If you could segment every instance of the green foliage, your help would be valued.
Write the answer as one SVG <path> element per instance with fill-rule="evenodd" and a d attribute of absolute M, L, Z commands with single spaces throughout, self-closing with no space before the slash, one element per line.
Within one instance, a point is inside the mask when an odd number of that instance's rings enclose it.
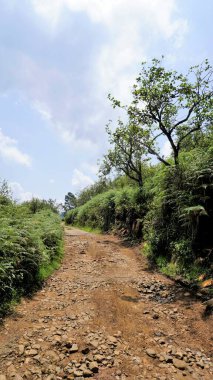
<path fill-rule="evenodd" d="M 69 192 L 65 195 L 65 200 L 63 208 L 64 208 L 65 212 L 69 212 L 67 211 L 74 209 L 76 207 L 77 203 L 76 197 L 73 193 Z"/>
<path fill-rule="evenodd" d="M 114 201 L 114 192 L 115 191 L 111 190 L 103 194 L 99 194 L 82 206 L 78 208 L 77 219 L 77 223 L 78 223 L 84 226 L 87 225 L 93 228 L 98 227 L 103 231 L 106 231 L 110 229 L 110 225 L 114 225 L 113 224 L 115 220 Z"/>
<path fill-rule="evenodd" d="M 0 196 L 7 198 L 8 200 L 12 200 L 12 194 L 11 190 L 6 181 L 7 180 L 0 180 Z"/>
<path fill-rule="evenodd" d="M 180 273 L 179 272 L 177 264 L 173 262 L 168 262 L 164 256 L 158 256 L 156 260 L 157 265 L 161 272 L 168 276 L 172 276 L 173 277 Z"/>
<path fill-rule="evenodd" d="M 94 228 L 98 228 L 105 232 L 116 228 L 118 230 L 125 228 L 126 230 L 126 235 L 134 235 L 134 225 L 139 216 L 140 206 L 138 202 L 139 190 L 133 187 L 125 187 L 121 189 L 112 189 L 106 192 L 97 195 L 83 205 L 67 213 L 65 220 L 66 223 Z"/>
<path fill-rule="evenodd" d="M 100 234 L 102 233 L 101 229 L 97 228 L 91 228 L 93 227 L 79 225 L 75 223 L 75 227 L 80 229 L 86 232 L 89 232 L 95 234 Z"/>
<path fill-rule="evenodd" d="M 57 261 L 59 262 L 62 252 L 62 230 L 60 217 L 50 209 L 44 208 L 40 211 L 34 212 L 31 207 L 32 203 L 29 202 L 22 205 L 18 205 L 11 201 L 7 203 L 0 203 L 0 316 L 2 316 L 8 309 L 12 301 L 17 299 L 21 296 L 30 294 L 39 287 L 50 267 L 55 267 Z"/>
<path fill-rule="evenodd" d="M 111 182 L 108 180 L 104 179 L 100 179 L 95 183 L 89 186 L 84 189 L 78 194 L 76 202 L 78 207 L 81 206 L 87 202 L 95 196 L 102 193 L 108 191 L 111 186 Z"/>
<path fill-rule="evenodd" d="M 56 200 L 48 199 L 50 200 L 44 200 L 36 198 L 33 198 L 29 201 L 23 202 L 23 205 L 26 205 L 29 210 L 34 214 L 42 210 L 51 210 L 56 213 L 58 213 L 58 210 L 59 206 L 56 202 Z"/>
<path fill-rule="evenodd" d="M 12 193 L 6 181 L 4 180 L 0 180 L 0 206 L 3 205 L 8 205 L 12 203 Z"/>
<path fill-rule="evenodd" d="M 144 154 L 146 153 L 143 142 L 143 134 L 142 129 L 135 124 L 129 125 L 125 125 L 120 121 L 118 121 L 118 126 L 114 132 L 110 130 L 108 125 L 106 130 L 107 130 L 109 142 L 112 147 L 104 157 L 102 163 L 100 167 L 100 172 L 105 176 L 109 174 L 113 169 L 119 174 L 124 174 L 131 179 L 137 183 L 139 187 L 142 187 L 143 182 L 142 167 L 142 156 L 145 162 Z"/>
<path fill-rule="evenodd" d="M 159 161 L 169 166 L 170 162 L 164 157 L 160 151 L 158 142 L 163 138 L 167 139 L 170 145 L 175 166 L 179 164 L 179 153 L 188 146 L 191 145 L 191 141 L 198 141 L 202 137 L 202 133 L 208 129 L 212 122 L 213 117 L 212 110 L 212 97 L 213 93 L 212 84 L 212 68 L 207 59 L 200 65 L 191 67 L 187 75 L 180 74 L 176 71 L 166 69 L 158 59 L 153 59 L 150 66 L 145 62 L 142 63 L 141 71 L 132 90 L 133 99 L 132 103 L 128 106 L 123 107 L 127 112 L 129 119 L 128 124 L 130 129 L 134 126 L 139 132 L 137 134 L 140 140 L 140 146 L 144 153 L 150 154 L 156 156 Z M 109 95 L 110 100 L 112 101 L 113 107 L 121 107 L 121 103 Z"/>
<path fill-rule="evenodd" d="M 207 268 L 210 273 L 213 268 L 211 269 L 213 240 L 212 235 L 213 215 L 213 157 L 211 149 L 205 150 L 198 148 L 192 151 L 181 154 L 179 167 L 159 169 L 153 178 L 148 178 L 145 188 L 149 192 L 151 185 L 153 190 L 148 206 L 149 210 L 145 217 L 144 224 L 146 238 L 150 243 L 151 258 L 158 262 L 158 257 L 164 257 L 167 262 L 174 263 L 182 273 L 188 273 L 188 268 L 194 265 L 198 268 L 201 266 Z"/>
<path fill-rule="evenodd" d="M 78 214 L 78 208 L 76 208 L 67 212 L 64 219 L 66 223 L 71 225 L 75 223 L 76 218 Z"/>
<path fill-rule="evenodd" d="M 212 266 L 213 242 L 212 230 L 213 220 L 213 151 L 211 146 L 201 147 L 188 151 L 183 151 L 180 155 L 180 161 L 178 166 L 166 166 L 162 164 L 144 166 L 144 181 L 142 191 L 136 186 L 126 186 L 127 177 L 120 177 L 111 182 L 111 189 L 95 196 L 83 205 L 68 213 L 66 217 L 66 223 L 91 228 L 98 228 L 102 231 L 118 231 L 126 236 L 134 237 L 141 237 L 141 233 L 146 242 L 143 250 L 147 256 L 159 266 L 164 273 L 172 275 L 183 273 L 186 277 L 191 278 L 197 273 L 204 271 L 210 274 L 213 270 Z"/>

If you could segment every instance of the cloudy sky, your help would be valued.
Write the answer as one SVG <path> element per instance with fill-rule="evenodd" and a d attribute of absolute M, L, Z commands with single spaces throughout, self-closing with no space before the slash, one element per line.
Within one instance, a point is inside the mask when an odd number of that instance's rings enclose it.
<path fill-rule="evenodd" d="M 110 93 L 124 102 L 129 101 L 131 87 L 140 69 L 140 62 L 164 55 L 166 65 L 184 72 L 190 66 L 201 62 L 206 57 L 212 62 L 212 20 L 213 0 L 27 0 L 0 0 L 0 178 L 8 180 L 18 200 L 29 199 L 32 195 L 44 198 L 64 199 L 64 195 L 69 191 L 77 192 L 94 181 L 97 170 L 97 159 L 101 157 L 107 146 L 105 130 L 105 126 L 109 119 L 117 118 L 108 101 L 106 94 Z"/>

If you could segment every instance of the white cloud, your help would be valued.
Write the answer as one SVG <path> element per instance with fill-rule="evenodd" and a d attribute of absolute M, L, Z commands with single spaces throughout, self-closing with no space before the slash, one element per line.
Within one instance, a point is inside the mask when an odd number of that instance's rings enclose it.
<path fill-rule="evenodd" d="M 32 0 L 32 3 L 37 13 L 46 18 L 53 28 L 56 26 L 62 10 L 62 7 L 65 5 L 63 0 Z"/>
<path fill-rule="evenodd" d="M 138 72 L 140 62 L 148 58 L 152 47 L 169 40 L 172 45 L 171 54 L 180 47 L 187 30 L 187 20 L 178 14 L 177 0 L 46 0 L 32 0 L 28 2 L 33 6 L 34 12 L 32 19 L 33 32 L 39 30 L 38 38 L 44 38 L 35 44 L 35 48 L 39 45 L 44 56 L 32 53 L 31 49 L 13 49 L 7 44 L 0 48 L 0 54 L 7 57 L 3 62 L 2 77 L 7 79 L 0 90 L 17 91 L 21 94 L 61 138 L 63 142 L 70 145 L 72 154 L 79 157 L 77 166 L 81 169 L 81 161 L 85 160 L 86 154 L 90 162 L 96 161 L 106 147 L 106 136 L 103 127 L 114 114 L 106 97 L 109 92 L 124 103 L 129 101 L 131 87 Z M 82 29 L 78 18 L 75 26 L 79 24 L 79 28 L 72 29 L 72 23 L 76 12 L 83 12 L 85 24 Z M 88 43 L 91 49 L 87 49 L 87 31 L 89 36 L 92 31 L 97 33 L 97 40 L 94 34 Z M 13 0 L 18 8 L 19 0 Z M 48 34 L 54 31 L 52 39 Z M 44 21 L 41 28 L 41 19 Z M 99 28 L 101 37 L 98 36 Z"/>
<path fill-rule="evenodd" d="M 50 22 L 55 23 L 59 21 L 63 9 L 68 9 L 73 12 L 86 12 L 91 20 L 98 23 L 103 23 L 109 26 L 114 25 L 116 17 L 119 23 L 123 16 L 127 19 L 122 21 L 129 21 L 130 25 L 132 22 L 132 16 L 141 19 L 142 15 L 146 22 L 148 18 L 152 18 L 157 28 L 161 29 L 164 34 L 169 37 L 180 28 L 183 23 L 179 21 L 172 22 L 171 15 L 174 11 L 177 11 L 177 4 L 176 0 L 130 0 L 108 0 L 104 2 L 101 0 L 43 0 L 32 0 L 32 3 L 36 11 Z M 127 25 L 125 22 L 125 28 Z"/>
<path fill-rule="evenodd" d="M 74 12 L 85 12 L 92 23 L 98 23 L 102 25 L 106 28 L 108 36 L 107 42 L 103 44 L 97 59 L 94 65 L 94 71 L 97 78 L 97 86 L 102 94 L 112 92 L 119 98 L 125 101 L 129 98 L 130 89 L 136 74 L 136 66 L 143 60 L 147 58 L 147 47 L 159 38 L 167 40 L 173 40 L 173 45 L 177 48 L 181 46 L 188 27 L 187 20 L 178 15 L 177 0 L 109 0 L 105 1 L 101 0 L 39 0 L 32 0 L 35 11 L 47 20 L 47 22 L 56 28 L 62 14 L 64 10 Z"/>
<path fill-rule="evenodd" d="M 32 106 L 41 116 L 44 120 L 51 121 L 52 117 L 52 115 L 50 111 L 47 107 L 47 105 L 41 103 L 40 101 L 36 100 L 35 100 L 32 105 Z"/>
<path fill-rule="evenodd" d="M 57 119 L 55 104 L 42 104 L 38 101 L 34 103 L 42 117 L 60 124 L 56 128 L 63 141 L 68 142 L 73 146 L 81 146 L 87 150 L 94 151 L 94 139 L 103 137 L 103 129 L 96 130 L 95 136 L 93 126 L 89 124 L 89 119 L 94 120 L 98 113 L 100 117 L 99 126 L 104 124 L 108 121 L 107 94 L 111 93 L 124 103 L 128 103 L 131 97 L 131 89 L 138 71 L 140 62 L 147 59 L 148 51 L 153 42 L 156 43 L 159 39 L 172 41 L 172 45 L 176 48 L 181 46 L 188 28 L 187 20 L 179 15 L 176 0 L 95 0 L 31 0 L 36 13 L 43 17 L 57 34 L 57 28 L 64 11 L 73 13 L 84 12 L 92 23 L 98 24 L 106 30 L 107 37 L 102 43 L 97 54 L 93 58 L 93 67 L 89 73 L 92 80 L 91 92 L 83 93 L 79 102 L 80 106 L 84 112 L 81 120 L 75 124 L 65 125 L 64 121 Z M 68 91 L 63 97 L 63 103 L 60 111 L 68 114 L 67 118 L 71 119 L 70 115 L 73 111 L 70 106 L 75 95 Z M 96 104 L 96 109 L 92 106 L 88 112 L 83 105 L 89 101 L 90 105 Z M 49 73 L 44 81 L 39 81 L 47 84 L 49 79 L 57 73 Z M 70 103 L 65 107 L 65 99 L 70 99 Z M 39 75 L 33 75 L 35 79 Z M 66 80 L 61 82 L 66 84 Z"/>
<path fill-rule="evenodd" d="M 71 180 L 71 185 L 75 188 L 75 192 L 76 191 L 80 190 L 94 183 L 93 179 L 90 176 L 86 175 L 81 171 L 77 169 L 74 169 L 73 174 Z"/>
<path fill-rule="evenodd" d="M 0 128 L 0 154 L 4 159 L 16 162 L 16 163 L 29 167 L 31 166 L 31 160 L 30 156 L 22 152 L 17 146 L 17 141 L 3 134 L 2 130 Z"/>
<path fill-rule="evenodd" d="M 82 163 L 81 168 L 82 166 L 82 170 L 87 172 L 88 174 L 88 172 L 94 175 L 96 175 L 98 172 L 99 168 L 97 164 L 91 164 L 84 162 L 86 163 Z"/>
<path fill-rule="evenodd" d="M 54 126 L 64 143 L 68 144 L 72 147 L 73 151 L 77 151 L 77 152 L 81 151 L 85 153 L 88 152 L 98 152 L 98 147 L 96 143 L 88 136 L 87 138 L 83 136 L 78 136 L 78 126 L 73 124 L 71 124 L 71 128 L 64 126 L 60 124 L 55 124 L 55 126 Z"/>
<path fill-rule="evenodd" d="M 21 184 L 17 182 L 10 182 L 9 185 L 13 193 L 14 198 L 19 202 L 22 202 L 31 200 L 34 197 L 32 196 L 36 196 L 31 193 L 32 192 L 25 191 Z"/>

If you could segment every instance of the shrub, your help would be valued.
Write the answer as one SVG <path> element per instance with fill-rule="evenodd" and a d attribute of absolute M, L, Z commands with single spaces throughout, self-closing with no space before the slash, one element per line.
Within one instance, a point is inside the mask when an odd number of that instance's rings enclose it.
<path fill-rule="evenodd" d="M 59 261 L 62 251 L 62 230 L 60 216 L 49 210 L 44 210 L 37 213 L 33 214 L 27 205 L 17 205 L 11 201 L 7 203 L 0 204 L 0 298 L 0 317 L 7 311 L 12 300 L 16 300 L 23 295 L 29 295 L 40 286 L 43 279 L 44 268 L 50 267 L 55 259 Z"/>
<path fill-rule="evenodd" d="M 121 189 L 112 189 L 106 192 L 97 195 L 83 205 L 67 213 L 65 217 L 65 222 L 68 224 L 75 224 L 83 226 L 87 226 L 93 228 L 98 228 L 106 232 L 115 229 L 119 230 L 125 227 L 127 236 L 134 234 L 134 225 L 140 217 L 140 205 L 138 202 L 139 192 L 137 188 L 133 187 L 125 187 Z"/>
<path fill-rule="evenodd" d="M 149 204 L 149 209 L 144 222 L 146 239 L 150 242 L 151 250 L 151 258 L 157 262 L 158 258 L 162 256 L 167 260 L 177 264 L 180 270 L 184 272 L 186 268 L 191 266 L 198 261 L 207 267 L 211 263 L 213 241 L 211 229 L 213 222 L 213 168 L 212 151 L 195 149 L 190 152 L 184 152 L 181 156 L 180 164 L 178 168 L 159 168 L 159 173 L 155 175 L 153 179 L 148 179 L 145 187 L 149 190 L 151 182 L 155 184 L 152 197 Z"/>

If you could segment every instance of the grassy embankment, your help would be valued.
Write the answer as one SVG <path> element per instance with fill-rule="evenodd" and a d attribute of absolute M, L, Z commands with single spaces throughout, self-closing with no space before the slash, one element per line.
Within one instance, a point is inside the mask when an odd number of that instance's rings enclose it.
<path fill-rule="evenodd" d="M 4 315 L 10 310 L 11 306 L 15 303 L 23 296 L 29 296 L 40 287 L 42 283 L 53 271 L 59 267 L 63 254 L 63 231 L 60 217 L 48 208 L 34 213 L 30 208 L 28 204 L 22 205 L 17 205 L 10 199 L 1 196 L 0 203 L 0 297 L 0 317 Z"/>

